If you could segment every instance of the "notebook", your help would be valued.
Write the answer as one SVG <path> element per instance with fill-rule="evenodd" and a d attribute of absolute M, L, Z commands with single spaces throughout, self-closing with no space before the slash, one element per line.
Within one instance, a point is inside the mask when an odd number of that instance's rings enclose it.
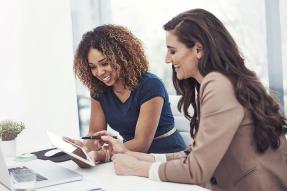
<path fill-rule="evenodd" d="M 45 161 L 38 160 L 30 161 L 25 163 L 21 163 L 21 167 L 19 166 L 13 166 L 12 168 L 8 168 L 6 164 L 5 159 L 2 153 L 1 146 L 0 148 L 0 183 L 6 187 L 6 188 L 11 189 L 12 187 L 10 179 L 9 170 L 12 171 L 16 171 L 15 170 L 21 174 L 21 171 L 26 169 L 27 168 L 31 169 L 35 174 L 36 172 L 36 182 L 34 187 L 35 189 L 45 187 L 61 184 L 74 181 L 82 180 L 82 175 L 76 172 L 53 163 Z"/>

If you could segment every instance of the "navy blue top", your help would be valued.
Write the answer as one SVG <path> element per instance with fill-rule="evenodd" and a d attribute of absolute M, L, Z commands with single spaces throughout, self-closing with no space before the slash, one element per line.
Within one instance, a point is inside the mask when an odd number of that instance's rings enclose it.
<path fill-rule="evenodd" d="M 121 136 L 127 141 L 133 139 L 135 134 L 135 130 L 139 115 L 141 105 L 152 98 L 160 96 L 164 99 L 164 102 L 158 126 L 156 132 L 155 137 L 156 137 L 165 133 L 172 129 L 174 126 L 174 119 L 171 111 L 168 94 L 161 80 L 155 75 L 146 71 L 143 75 L 138 85 L 131 93 L 128 99 L 124 103 L 119 100 L 117 96 L 113 93 L 112 87 L 108 87 L 103 94 L 98 97 L 92 97 L 99 101 L 105 115 L 107 122 L 111 128 L 120 133 Z"/>

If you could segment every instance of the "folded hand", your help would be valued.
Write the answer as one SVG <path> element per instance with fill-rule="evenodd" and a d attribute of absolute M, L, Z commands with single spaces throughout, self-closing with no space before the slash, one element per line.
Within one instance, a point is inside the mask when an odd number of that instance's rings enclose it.
<path fill-rule="evenodd" d="M 116 174 L 119 175 L 126 175 L 126 176 L 130 175 L 139 176 L 148 177 L 148 175 L 149 169 L 152 163 L 144 161 L 139 160 L 136 158 L 130 155 L 126 154 L 117 154 L 112 157 L 112 160 L 114 164 L 114 169 Z"/>

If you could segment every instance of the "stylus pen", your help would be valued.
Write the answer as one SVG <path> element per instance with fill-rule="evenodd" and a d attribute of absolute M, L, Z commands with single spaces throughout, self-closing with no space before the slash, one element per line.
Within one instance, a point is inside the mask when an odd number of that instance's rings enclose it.
<path fill-rule="evenodd" d="M 81 139 L 93 139 L 100 140 L 101 138 L 101 136 L 83 136 L 85 137 L 81 137 Z M 117 136 L 111 136 L 115 139 L 117 139 Z"/>

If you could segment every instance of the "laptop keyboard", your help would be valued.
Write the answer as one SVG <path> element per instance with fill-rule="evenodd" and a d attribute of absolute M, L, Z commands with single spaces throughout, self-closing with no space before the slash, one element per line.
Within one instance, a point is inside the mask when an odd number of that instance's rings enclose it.
<path fill-rule="evenodd" d="M 28 168 L 24 166 L 22 167 L 17 167 L 8 169 L 9 173 L 14 172 L 12 173 L 19 174 L 19 176 L 17 176 L 17 179 L 20 179 L 16 181 L 22 182 L 20 181 L 22 180 L 23 181 L 25 178 L 24 179 L 25 175 L 24 171 L 28 169 Z M 36 181 L 39 181 L 48 180 L 47 178 L 37 173 L 35 173 L 36 175 Z"/>

